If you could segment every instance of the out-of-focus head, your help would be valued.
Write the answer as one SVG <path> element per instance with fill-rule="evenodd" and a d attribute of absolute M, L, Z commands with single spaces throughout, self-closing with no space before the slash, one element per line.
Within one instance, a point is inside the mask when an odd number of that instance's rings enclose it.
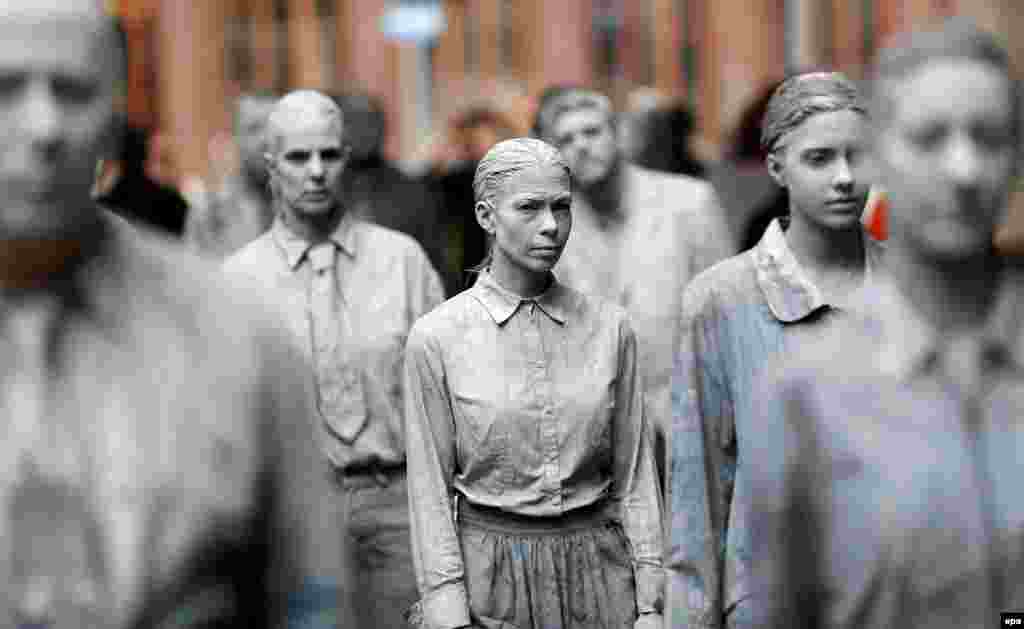
<path fill-rule="evenodd" d="M 550 104 L 553 100 L 570 91 L 584 88 L 580 85 L 566 83 L 550 85 L 544 88 L 538 97 L 534 108 L 532 125 L 530 131 L 530 135 L 535 138 L 544 139 L 545 135 L 544 125 L 541 119 L 541 114 Z"/>
<path fill-rule="evenodd" d="M 475 211 L 479 224 L 493 239 L 491 256 L 495 262 L 533 273 L 549 271 L 558 260 L 571 231 L 571 174 L 567 163 L 556 149 L 543 141 L 532 138 L 518 138 L 500 142 L 491 148 L 479 163 L 474 178 Z"/>
<path fill-rule="evenodd" d="M 341 110 L 332 99 L 316 91 L 300 90 L 288 94 L 277 103 L 267 119 L 265 160 L 273 196 L 279 210 L 284 212 L 286 220 L 316 220 L 333 213 L 339 204 L 341 176 L 348 158 L 348 149 L 344 142 L 344 122 Z"/>
<path fill-rule="evenodd" d="M 265 183 L 267 175 L 266 165 L 263 158 L 267 123 L 269 115 L 283 94 L 273 90 L 264 90 L 241 94 L 236 103 L 233 124 L 235 141 L 238 147 L 244 176 L 254 182 Z"/>
<path fill-rule="evenodd" d="M 635 162 L 642 161 L 655 142 L 660 139 L 663 148 L 670 139 L 666 137 L 656 138 L 656 134 L 663 129 L 664 116 L 662 112 L 667 100 L 660 92 L 651 88 L 642 88 L 630 94 L 629 102 L 619 121 L 618 132 L 620 148 L 624 157 Z"/>
<path fill-rule="evenodd" d="M 472 162 L 479 162 L 490 149 L 498 143 L 516 136 L 515 126 L 505 113 L 487 104 L 480 104 L 466 108 L 453 117 L 450 124 L 450 130 L 456 153 L 460 159 Z"/>
<path fill-rule="evenodd" d="M 351 149 L 352 160 L 359 161 L 379 157 L 382 152 L 386 128 L 386 116 L 380 100 L 362 92 L 348 92 L 332 96 L 343 112 L 346 123 L 346 136 Z"/>
<path fill-rule="evenodd" d="M 871 98 L 876 125 L 872 142 L 874 161 L 879 181 L 887 191 L 891 202 L 889 220 L 890 240 L 914 251 L 918 255 L 939 261 L 954 262 L 990 253 L 994 233 L 1003 216 L 1019 157 L 1020 125 L 1020 93 L 1006 52 L 991 35 L 962 19 L 950 19 L 934 30 L 910 33 L 879 52 L 872 77 Z"/>
<path fill-rule="evenodd" d="M 691 153 L 689 144 L 695 125 L 694 114 L 684 101 L 652 88 L 642 88 L 631 93 L 626 111 L 620 116 L 618 132 L 620 147 L 623 157 L 640 166 L 658 171 L 689 174 L 700 174 L 700 166 Z"/>
<path fill-rule="evenodd" d="M 769 102 L 782 81 L 774 80 L 765 84 L 745 106 L 738 120 L 730 131 L 728 144 L 725 150 L 725 159 L 737 164 L 763 163 L 766 156 L 761 144 L 761 138 L 765 116 Z"/>
<path fill-rule="evenodd" d="M 828 229 L 857 229 L 868 196 L 869 186 L 862 162 L 868 129 L 866 105 L 856 87 L 842 74 L 830 72 L 814 72 L 792 76 L 779 86 L 768 103 L 762 129 L 762 148 L 767 155 L 768 169 L 775 181 L 788 192 L 793 219 Z"/>
<path fill-rule="evenodd" d="M 615 117 L 610 100 L 602 94 L 590 90 L 572 89 L 552 98 L 539 114 L 541 138 L 558 148 L 570 166 L 575 181 L 584 188 L 603 182 L 615 171 L 621 160 L 616 134 Z"/>
<path fill-rule="evenodd" d="M 97 215 L 90 199 L 98 158 L 116 156 L 117 128 L 115 109 L 119 104 L 124 76 L 124 46 L 113 23 L 97 0 L 3 0 L 0 4 L 0 136 L 4 137 L 0 147 L 0 238 L 72 236 Z"/>

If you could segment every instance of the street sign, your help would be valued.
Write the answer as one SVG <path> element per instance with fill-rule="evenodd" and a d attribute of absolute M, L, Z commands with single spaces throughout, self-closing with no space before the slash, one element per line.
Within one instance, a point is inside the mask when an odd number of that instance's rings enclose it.
<path fill-rule="evenodd" d="M 387 37 L 402 42 L 420 44 L 427 43 L 439 36 L 446 26 L 446 22 L 440 0 L 401 0 L 385 11 L 381 18 L 380 27 L 383 34 Z"/>

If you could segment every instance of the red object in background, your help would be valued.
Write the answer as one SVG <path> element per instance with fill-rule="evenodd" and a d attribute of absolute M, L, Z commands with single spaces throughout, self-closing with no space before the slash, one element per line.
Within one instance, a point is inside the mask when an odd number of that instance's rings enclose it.
<path fill-rule="evenodd" d="M 866 230 L 877 240 L 882 241 L 887 239 L 888 233 L 888 224 L 889 200 L 887 194 L 882 190 L 873 186 L 869 195 L 863 215 L 862 220 Z"/>

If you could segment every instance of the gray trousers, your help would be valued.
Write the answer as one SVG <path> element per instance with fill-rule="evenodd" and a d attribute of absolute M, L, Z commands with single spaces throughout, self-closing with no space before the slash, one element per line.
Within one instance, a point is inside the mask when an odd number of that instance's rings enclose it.
<path fill-rule="evenodd" d="M 406 479 L 404 471 L 398 473 L 336 478 L 333 485 L 335 491 L 336 519 L 345 538 L 346 560 L 342 578 L 356 614 L 356 622 L 341 625 L 363 629 L 396 629 L 408 627 L 403 613 L 419 598 L 413 567 Z"/>

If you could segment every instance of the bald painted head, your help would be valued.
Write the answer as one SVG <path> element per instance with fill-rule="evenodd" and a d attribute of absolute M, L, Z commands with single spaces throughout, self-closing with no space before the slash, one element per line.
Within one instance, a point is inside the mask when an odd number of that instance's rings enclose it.
<path fill-rule="evenodd" d="M 123 70 L 123 56 L 112 23 L 96 0 L 0 0 L 0 138 L 0 187 L 3 197 L 0 207 L 0 237 L 7 239 L 72 236 L 97 216 L 90 197 L 97 159 L 115 152 L 115 111 Z"/>
<path fill-rule="evenodd" d="M 339 197 L 341 177 L 348 159 L 349 150 L 344 140 L 344 121 L 340 109 L 331 98 L 318 92 L 303 90 L 290 93 L 278 102 L 268 119 L 265 158 L 276 212 L 288 225 L 303 230 L 326 228 L 343 210 Z"/>

